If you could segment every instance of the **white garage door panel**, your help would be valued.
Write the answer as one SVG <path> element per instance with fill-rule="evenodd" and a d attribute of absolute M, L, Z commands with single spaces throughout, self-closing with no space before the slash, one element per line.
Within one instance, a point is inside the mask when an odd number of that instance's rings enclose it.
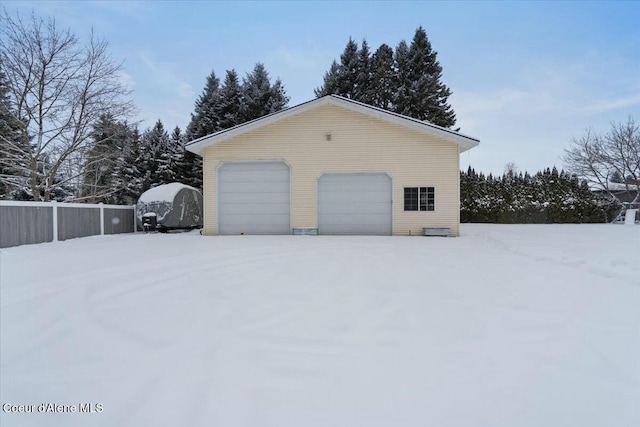
<path fill-rule="evenodd" d="M 254 209 L 260 209 L 261 215 L 289 215 L 289 207 L 283 204 L 261 204 Z M 244 205 L 228 203 L 221 206 L 219 211 L 221 215 L 232 215 L 236 216 L 243 215 L 242 213 L 239 213 Z M 237 220 L 229 216 L 227 223 L 232 222 L 237 222 Z"/>
<path fill-rule="evenodd" d="M 227 182 L 240 183 L 270 182 L 282 182 L 284 178 L 283 171 L 266 170 L 261 172 L 255 171 L 225 171 L 224 177 Z"/>
<path fill-rule="evenodd" d="M 286 204 L 288 207 L 289 199 L 289 193 L 269 193 L 239 192 L 240 191 L 232 193 L 220 193 L 226 203 L 223 206 L 230 204 L 261 204 L 259 205 L 268 204 Z"/>
<path fill-rule="evenodd" d="M 391 235 L 392 205 L 391 201 L 392 187 L 391 178 L 385 173 L 331 173 L 322 175 L 318 181 L 318 227 L 319 234 L 350 234 L 373 235 Z"/>
<path fill-rule="evenodd" d="M 290 234 L 290 176 L 289 167 L 283 162 L 240 162 L 223 164 L 218 171 L 218 217 L 220 234 Z"/>
<path fill-rule="evenodd" d="M 288 197 L 289 191 L 284 191 L 284 185 L 280 186 L 279 183 L 288 184 L 288 181 L 265 181 L 263 180 L 258 182 L 254 181 L 244 182 L 225 182 L 224 193 L 253 193 L 262 194 L 266 193 L 279 194 L 286 194 Z"/>
<path fill-rule="evenodd" d="M 282 220 L 276 215 L 266 215 L 262 216 L 262 221 L 258 224 L 254 222 L 254 218 L 252 214 L 248 214 L 244 215 L 235 215 L 226 225 L 243 226 L 249 223 L 252 223 L 252 226 L 258 226 L 271 225 L 269 226 L 278 225 Z"/>

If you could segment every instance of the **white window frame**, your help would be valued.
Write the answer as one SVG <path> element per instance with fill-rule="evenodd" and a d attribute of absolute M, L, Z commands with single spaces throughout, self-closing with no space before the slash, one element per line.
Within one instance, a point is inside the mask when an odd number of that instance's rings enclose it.
<path fill-rule="evenodd" d="M 404 203 L 403 207 L 405 212 L 435 212 L 435 187 L 431 186 L 417 187 L 404 187 L 403 191 Z M 416 190 L 417 194 L 417 202 L 416 209 L 406 209 L 406 195 L 407 189 Z M 425 198 L 421 198 L 422 189 L 425 189 L 425 195 L 426 199 L 424 202 L 425 208 L 423 211 L 421 208 L 422 202 Z M 433 197 L 432 200 L 433 204 L 429 204 L 429 198 L 430 190 Z"/>

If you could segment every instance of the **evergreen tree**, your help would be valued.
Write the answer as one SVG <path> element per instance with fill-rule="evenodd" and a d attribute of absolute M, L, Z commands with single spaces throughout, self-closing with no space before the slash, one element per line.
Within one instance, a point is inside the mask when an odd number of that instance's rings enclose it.
<path fill-rule="evenodd" d="M 182 170 L 181 165 L 183 164 L 184 154 L 184 150 L 185 140 L 180 127 L 176 126 L 171 133 L 169 141 L 172 148 L 172 159 L 174 166 L 174 175 L 179 182 L 181 178 Z"/>
<path fill-rule="evenodd" d="M 402 113 L 421 120 L 425 120 L 442 127 L 449 128 L 455 125 L 456 119 L 455 114 L 447 101 L 451 93 L 448 87 L 441 82 L 442 74 L 442 68 L 437 60 L 437 54 L 433 49 L 424 29 L 420 26 L 416 31 L 408 52 L 407 63 L 407 79 L 411 82 L 407 95 L 407 104 L 408 112 Z"/>
<path fill-rule="evenodd" d="M 104 114 L 93 126 L 90 146 L 85 156 L 83 179 L 78 194 L 79 199 L 91 203 L 103 202 L 108 203 L 114 203 L 114 196 L 120 189 L 114 183 L 115 177 L 118 172 L 118 167 L 123 160 L 131 137 L 131 130 L 126 122 L 118 122 L 111 114 Z"/>
<path fill-rule="evenodd" d="M 141 164 L 145 174 L 143 183 L 144 191 L 155 186 L 172 182 L 170 158 L 169 151 L 169 137 L 160 119 L 159 119 L 152 128 L 145 131 L 142 136 L 140 149 L 141 153 Z"/>
<path fill-rule="evenodd" d="M 394 99 L 397 89 L 394 66 L 393 51 L 388 45 L 382 44 L 372 56 L 371 75 L 371 80 L 369 88 L 369 97 L 371 105 L 379 107 L 388 110 L 393 110 L 394 106 Z"/>
<path fill-rule="evenodd" d="M 119 204 L 135 204 L 142 193 L 149 188 L 145 187 L 146 175 L 143 165 L 143 158 L 141 148 L 141 137 L 137 128 L 130 130 L 130 137 L 126 149 L 123 153 L 122 157 L 117 163 L 114 172 L 113 186 L 118 190 L 114 193 L 115 202 Z"/>
<path fill-rule="evenodd" d="M 247 74 L 242 83 L 241 92 L 243 100 L 242 107 L 241 122 L 249 121 L 283 109 L 287 104 L 289 99 L 284 92 L 283 85 L 279 79 L 272 85 L 270 81 L 269 75 L 263 64 L 257 63 L 252 72 Z"/>
<path fill-rule="evenodd" d="M 379 47 L 375 54 L 371 57 L 367 41 L 363 40 L 361 48 L 350 38 L 341 56 L 339 64 L 334 61 L 324 76 L 323 85 L 314 91 L 317 97 L 336 94 L 386 109 L 421 120 L 425 120 L 443 127 L 450 128 L 455 125 L 456 119 L 454 111 L 448 101 L 451 91 L 442 81 L 442 68 L 437 60 L 437 54 L 433 49 L 424 29 L 420 26 L 416 31 L 410 46 L 404 40 L 398 44 L 394 54 L 385 43 Z"/>
<path fill-rule="evenodd" d="M 180 182 L 202 189 L 202 159 L 184 148 L 186 143 L 205 136 L 281 110 L 286 107 L 289 100 L 282 83 L 278 78 L 272 85 L 267 71 L 263 64 L 257 63 L 251 73 L 247 74 L 241 85 L 236 70 L 227 70 L 222 87 L 213 72 L 208 76 L 204 91 L 198 99 L 184 138 L 180 134 L 182 150 L 176 157 L 174 169 Z M 171 139 L 178 141 L 179 129 L 175 129 Z"/>
<path fill-rule="evenodd" d="M 178 181 L 179 172 L 178 169 L 179 161 L 184 149 L 179 140 L 169 137 L 165 130 L 163 137 L 166 145 L 160 153 L 160 157 L 158 169 L 158 181 L 162 184 L 166 184 Z"/>
<path fill-rule="evenodd" d="M 394 112 L 405 115 L 409 115 L 411 112 L 409 93 L 412 83 L 409 76 L 409 68 L 408 64 L 409 56 L 409 49 L 405 41 L 403 39 L 397 46 L 394 53 L 395 76 L 395 83 L 394 88 L 396 89 L 394 103 Z"/>
<path fill-rule="evenodd" d="M 332 94 L 338 93 L 339 89 L 339 78 L 340 67 L 334 59 L 328 71 L 324 74 L 323 85 L 320 87 L 313 90 L 317 98 Z"/>
<path fill-rule="evenodd" d="M 179 163 L 178 168 L 180 172 L 179 177 L 179 182 L 193 187 L 202 190 L 203 186 L 202 175 L 202 158 L 199 156 L 185 149 L 185 144 L 183 144 L 183 152 L 182 161 Z"/>
<path fill-rule="evenodd" d="M 197 100 L 195 104 L 194 113 L 191 114 L 191 120 L 186 131 L 188 140 L 193 140 L 202 137 L 220 130 L 219 118 L 217 115 L 216 108 L 220 101 L 220 84 L 219 80 L 216 76 L 214 70 L 207 78 L 203 92 Z"/>
<path fill-rule="evenodd" d="M 179 147 L 176 156 L 175 164 L 176 166 L 176 179 L 177 181 L 195 188 L 202 189 L 202 161 L 201 157 L 194 154 L 185 149 L 185 146 L 187 141 L 185 137 L 181 132 L 180 127 L 175 127 L 171 135 L 172 144 Z"/>
<path fill-rule="evenodd" d="M 242 123 L 242 111 L 246 110 L 243 100 L 241 88 L 236 70 L 228 70 L 222 87 L 220 93 L 220 97 L 219 102 L 215 105 L 214 110 L 219 120 L 219 130 L 227 129 Z"/>
<path fill-rule="evenodd" d="M 340 63 L 338 64 L 334 61 L 331 66 L 329 71 L 325 75 L 323 85 L 315 91 L 317 97 L 334 94 L 349 98 L 356 99 L 356 90 L 358 75 L 361 63 L 361 59 L 359 54 L 357 42 L 350 38 L 343 52 L 340 57 Z"/>
<path fill-rule="evenodd" d="M 338 90 L 337 94 L 349 98 L 354 98 L 357 81 L 359 65 L 358 46 L 354 40 L 350 38 L 341 56 L 341 61 L 339 71 Z"/>
<path fill-rule="evenodd" d="M 586 181 L 580 182 L 577 176 L 552 168 L 548 168 L 533 175 L 520 173 L 516 175 L 513 171 L 509 171 L 500 177 L 490 174 L 486 177 L 469 167 L 468 172 L 461 172 L 460 182 L 461 198 L 461 222 L 531 223 L 579 223 L 611 221 L 619 208 L 619 204 L 601 196 L 596 195 L 590 191 Z"/>
<path fill-rule="evenodd" d="M 275 112 L 280 111 L 286 108 L 290 99 L 286 92 L 284 85 L 280 79 L 276 79 L 275 83 L 272 86 L 271 90 L 272 94 L 268 108 L 269 114 Z"/>
<path fill-rule="evenodd" d="M 203 92 L 197 100 L 195 104 L 194 111 L 191 115 L 191 120 L 186 129 L 186 140 L 191 141 L 216 132 L 221 129 L 217 108 L 220 102 L 220 83 L 213 70 L 207 78 Z M 202 159 L 198 156 L 184 149 L 183 143 L 183 154 L 178 166 L 180 178 L 180 182 L 197 188 L 202 189 Z"/>
<path fill-rule="evenodd" d="M 357 55 L 357 65 L 355 81 L 355 85 L 353 89 L 353 99 L 367 104 L 372 106 L 373 98 L 371 91 L 372 73 L 372 68 L 370 52 L 367 41 L 363 39 L 363 41 Z"/>
<path fill-rule="evenodd" d="M 29 142 L 24 140 L 24 135 L 23 128 L 17 118 L 10 95 L 6 74 L 0 69 L 0 199 L 5 199 L 12 198 L 15 193 L 20 187 L 20 183 L 24 181 L 25 172 L 27 169 L 25 165 L 21 165 L 22 160 L 19 155 L 20 151 L 19 146 Z"/>

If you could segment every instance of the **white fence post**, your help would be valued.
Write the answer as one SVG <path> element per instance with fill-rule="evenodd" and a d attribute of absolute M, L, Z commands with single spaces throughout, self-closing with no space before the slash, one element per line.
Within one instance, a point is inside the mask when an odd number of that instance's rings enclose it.
<path fill-rule="evenodd" d="M 137 233 L 137 223 L 136 208 L 136 204 L 132 205 L 133 209 L 133 232 L 136 233 Z"/>
<path fill-rule="evenodd" d="M 101 201 L 99 204 L 100 214 L 100 235 L 104 235 L 104 205 Z"/>
<path fill-rule="evenodd" d="M 52 203 L 52 207 L 53 237 L 53 242 L 57 242 L 58 240 L 58 216 L 57 201 L 53 199 Z"/>

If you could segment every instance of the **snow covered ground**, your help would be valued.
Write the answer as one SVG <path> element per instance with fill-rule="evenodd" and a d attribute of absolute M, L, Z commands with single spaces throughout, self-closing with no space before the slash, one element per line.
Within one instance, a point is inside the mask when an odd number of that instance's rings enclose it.
<path fill-rule="evenodd" d="M 1 426 L 572 426 L 640 426 L 640 227 L 615 225 L 463 225 L 461 238 L 262 236 L 201 237 L 197 233 L 105 236 L 0 250 L 1 355 Z M 41 403 L 67 404 L 66 411 L 91 402 L 94 413 L 37 413 Z M 20 408 L 10 405 L 33 405 L 33 413 L 4 412 Z"/>

